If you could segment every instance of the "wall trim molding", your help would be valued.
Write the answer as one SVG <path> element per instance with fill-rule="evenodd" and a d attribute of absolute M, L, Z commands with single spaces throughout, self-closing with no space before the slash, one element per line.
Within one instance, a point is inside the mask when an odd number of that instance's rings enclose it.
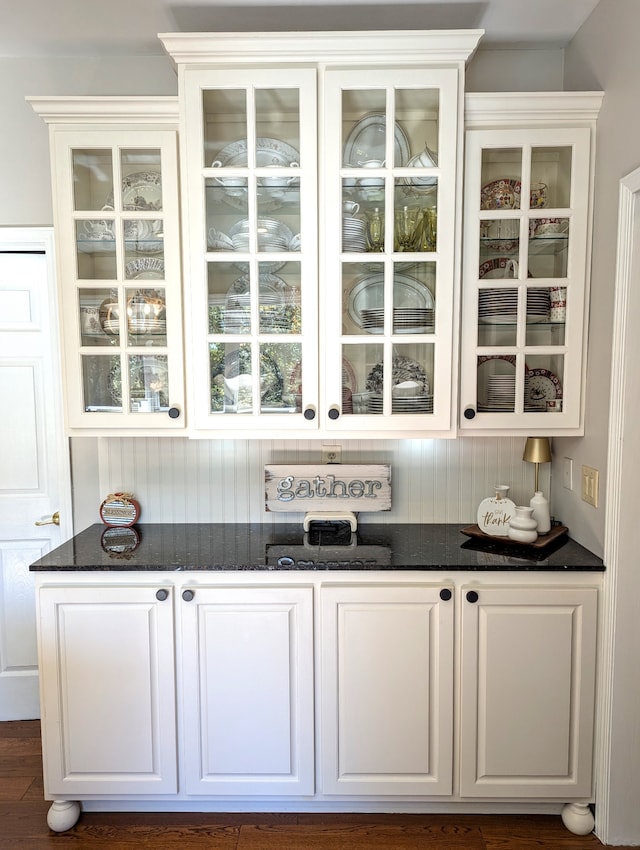
<path fill-rule="evenodd" d="M 613 822 L 615 818 L 611 804 L 614 791 L 612 775 L 618 768 L 613 762 L 613 729 L 615 688 L 621 675 L 616 662 L 616 635 L 618 623 L 619 584 L 622 487 L 625 458 L 625 414 L 627 399 L 628 356 L 627 351 L 630 322 L 629 305 L 633 276 L 634 261 L 638 263 L 636 234 L 640 231 L 640 167 L 620 180 L 617 244 L 609 422 L 608 469 L 606 496 L 604 556 L 607 569 L 604 575 L 600 659 L 609 662 L 600 664 L 600 681 L 597 711 L 598 721 L 596 733 L 596 783 L 597 795 L 595 832 L 604 844 L 628 842 L 623 836 L 628 825 Z M 625 737 L 625 731 L 618 728 L 616 733 Z"/>

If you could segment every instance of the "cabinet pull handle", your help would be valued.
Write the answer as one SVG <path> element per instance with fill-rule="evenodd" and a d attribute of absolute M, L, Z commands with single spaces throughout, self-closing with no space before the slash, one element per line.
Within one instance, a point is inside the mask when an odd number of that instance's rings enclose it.
<path fill-rule="evenodd" d="M 310 406 L 306 408 L 303 415 L 306 420 L 311 421 L 315 418 L 316 414 L 316 409 Z"/>
<path fill-rule="evenodd" d="M 160 601 L 164 601 L 168 598 L 169 594 L 168 590 L 167 590 L 163 588 L 157 590 L 156 594 L 156 598 Z"/>
<path fill-rule="evenodd" d="M 452 591 L 448 588 L 444 588 L 440 590 L 440 599 L 444 601 L 449 601 L 452 597 Z"/>
<path fill-rule="evenodd" d="M 476 415 L 476 411 L 472 408 L 469 407 L 464 410 L 464 414 L 465 419 L 470 420 L 474 419 Z"/>
<path fill-rule="evenodd" d="M 336 420 L 339 418 L 340 414 L 338 407 L 332 407 L 328 412 L 328 417 L 332 420 Z"/>
<path fill-rule="evenodd" d="M 467 592 L 466 597 L 467 601 L 471 603 L 476 603 L 478 600 L 478 593 L 472 590 Z"/>
<path fill-rule="evenodd" d="M 176 419 L 180 417 L 180 412 L 181 414 L 180 408 L 179 408 L 175 406 L 171 406 L 168 411 L 168 416 L 172 419 Z"/>
<path fill-rule="evenodd" d="M 185 589 L 182 593 L 182 599 L 187 602 L 188 602 L 192 601 L 195 595 L 194 591 L 189 589 Z"/>

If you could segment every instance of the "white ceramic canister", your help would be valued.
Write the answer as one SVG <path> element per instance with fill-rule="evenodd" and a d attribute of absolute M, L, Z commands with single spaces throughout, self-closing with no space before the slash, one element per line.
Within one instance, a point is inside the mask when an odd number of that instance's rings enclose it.
<path fill-rule="evenodd" d="M 509 522 L 508 537 L 513 540 L 523 543 L 532 543 L 536 541 L 538 535 L 537 528 L 537 523 L 533 516 L 533 508 L 526 506 L 515 506 L 515 514 Z"/>
<path fill-rule="evenodd" d="M 536 491 L 529 504 L 533 511 L 532 517 L 536 520 L 538 534 L 545 534 L 549 532 L 551 527 L 549 504 L 542 491 Z"/>

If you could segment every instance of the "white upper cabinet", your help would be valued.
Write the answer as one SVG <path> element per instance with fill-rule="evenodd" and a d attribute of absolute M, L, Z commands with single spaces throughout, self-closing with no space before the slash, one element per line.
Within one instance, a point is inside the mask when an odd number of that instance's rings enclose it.
<path fill-rule="evenodd" d="M 262 34 L 171 35 L 160 37 L 179 67 L 187 308 L 186 339 L 193 433 L 256 436 L 300 435 L 385 436 L 454 436 L 457 332 L 457 179 L 460 174 L 464 64 L 480 38 L 479 31 L 386 33 Z"/>
<path fill-rule="evenodd" d="M 599 95 L 521 96 L 516 103 L 511 95 L 492 95 L 487 109 L 488 96 L 468 96 L 465 177 L 460 398 L 460 427 L 463 432 L 536 434 L 581 433 L 584 405 L 592 175 L 592 140 Z"/>
<path fill-rule="evenodd" d="M 64 366 L 67 429 L 72 433 L 173 433 L 186 429 L 182 332 L 181 266 L 178 183 L 177 106 L 176 98 L 53 98 L 31 100 L 35 110 L 49 123 Z"/>

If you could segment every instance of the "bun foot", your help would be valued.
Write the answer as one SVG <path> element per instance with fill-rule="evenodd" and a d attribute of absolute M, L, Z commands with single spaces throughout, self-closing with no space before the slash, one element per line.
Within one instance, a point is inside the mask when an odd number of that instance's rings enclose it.
<path fill-rule="evenodd" d="M 588 804 L 570 803 L 564 806 L 561 814 L 562 820 L 566 828 L 573 833 L 579 835 L 586 835 L 592 832 L 596 821 Z"/>
<path fill-rule="evenodd" d="M 56 832 L 63 832 L 73 827 L 76 823 L 80 815 L 80 804 L 75 801 L 54 801 L 49 810 L 47 816 L 47 822 L 50 829 Z"/>

